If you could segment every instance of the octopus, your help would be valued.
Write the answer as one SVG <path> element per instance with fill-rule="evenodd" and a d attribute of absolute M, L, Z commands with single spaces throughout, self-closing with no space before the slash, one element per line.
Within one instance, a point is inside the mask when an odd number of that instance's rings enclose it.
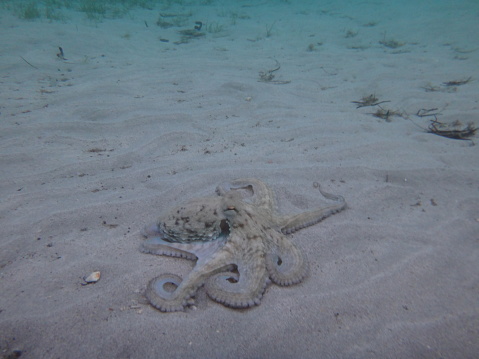
<path fill-rule="evenodd" d="M 301 229 L 315 224 L 347 207 L 343 196 L 328 194 L 315 184 L 325 198 L 332 201 L 330 205 L 294 215 L 284 216 L 276 212 L 273 193 L 267 185 L 258 179 L 238 179 L 218 185 L 215 196 L 193 199 L 164 215 L 154 224 L 145 228 L 142 233 L 146 239 L 142 242 L 140 250 L 145 253 L 179 257 L 197 261 L 193 269 L 184 279 L 174 274 L 162 274 L 149 282 L 145 294 L 152 306 L 163 312 L 182 311 L 194 304 L 194 297 L 198 289 L 203 286 L 208 296 L 213 300 L 231 308 L 246 308 L 259 305 L 266 288 L 271 282 L 279 286 L 290 286 L 301 282 L 308 275 L 308 266 L 305 254 L 286 236 Z"/>

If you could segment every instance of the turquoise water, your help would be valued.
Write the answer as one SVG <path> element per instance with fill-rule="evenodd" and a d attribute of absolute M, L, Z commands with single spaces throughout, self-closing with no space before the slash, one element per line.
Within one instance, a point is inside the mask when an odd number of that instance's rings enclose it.
<path fill-rule="evenodd" d="M 110 19 L 129 19 L 133 11 L 141 9 L 147 11 L 163 11 L 179 9 L 191 10 L 191 16 L 195 15 L 199 7 L 205 8 L 215 12 L 217 16 L 227 19 L 229 24 L 234 24 L 255 16 L 268 16 L 274 21 L 276 15 L 289 16 L 291 21 L 295 21 L 297 15 L 326 15 L 352 19 L 370 19 L 370 21 L 361 25 L 371 25 L 388 22 L 393 23 L 400 21 L 405 30 L 416 19 L 422 18 L 425 32 L 430 23 L 441 26 L 444 32 L 450 31 L 449 26 L 454 25 L 459 26 L 469 15 L 477 20 L 479 10 L 479 2 L 475 0 L 449 1 L 414 0 L 398 1 L 388 0 L 384 1 L 336 0 L 323 1 L 305 0 L 301 1 L 281 0 L 252 1 L 186 0 L 166 0 L 162 1 L 146 0 L 35 0 L 18 1 L 14 0 L 2 0 L 0 6 L 5 10 L 10 11 L 19 18 L 29 20 L 43 20 L 68 22 L 73 20 L 72 12 L 79 12 L 86 19 L 98 21 L 104 21 Z M 180 19 L 174 19 L 173 24 L 180 25 Z M 470 35 L 465 29 L 464 35 Z M 476 26 L 473 30 L 477 30 L 477 21 Z"/>
<path fill-rule="evenodd" d="M 215 82 L 219 85 L 230 80 L 242 81 L 246 73 L 249 85 L 259 81 L 277 84 L 296 84 L 291 97 L 300 95 L 303 100 L 327 89 L 333 98 L 345 95 L 341 88 L 355 91 L 347 95 L 351 101 L 379 92 L 390 93 L 389 85 L 399 86 L 404 92 L 403 98 L 408 98 L 407 89 L 420 87 L 439 92 L 451 90 L 438 87 L 442 82 L 474 79 L 479 59 L 479 0 L 454 1 L 428 0 L 385 1 L 308 0 L 298 1 L 276 0 L 255 1 L 183 0 L 103 0 L 27 0 L 23 1 L 3 0 L 0 5 L 6 56 L 10 56 L 9 65 L 23 60 L 36 69 L 55 64 L 58 58 L 66 61 L 64 70 L 71 71 L 70 64 L 85 64 L 100 58 L 117 61 L 116 67 L 135 63 L 135 69 L 141 71 L 157 66 L 172 69 L 202 69 L 184 81 L 193 81 L 197 90 L 202 84 Z M 76 75 L 87 83 L 89 75 L 87 71 Z M 144 88 L 140 79 L 129 83 Z M 132 74 L 131 68 L 121 75 Z M 214 74 L 214 81 L 206 74 Z M 77 67 L 76 72 L 87 68 Z M 16 72 L 16 78 L 24 72 Z M 345 78 L 349 84 L 343 87 Z M 175 77 L 182 78 L 183 72 Z M 298 108 L 305 106 L 298 102 Z"/>
<path fill-rule="evenodd" d="M 249 1 L 189 0 L 166 0 L 162 1 L 146 0 L 27 0 L 23 1 L 3 0 L 0 4 L 0 8 L 22 20 L 49 23 L 86 23 L 96 27 L 101 23 L 112 21 L 144 23 L 145 27 L 156 27 L 183 31 L 185 35 L 172 41 L 183 43 L 207 33 L 228 35 L 246 33 L 252 22 L 260 26 L 252 39 L 276 37 L 281 42 L 280 36 L 293 36 L 294 40 L 305 42 L 305 37 L 317 37 L 305 45 L 307 50 L 314 51 L 326 43 L 343 43 L 347 48 L 364 49 L 370 46 L 363 40 L 379 42 L 387 48 L 396 49 L 408 43 L 433 43 L 439 41 L 443 43 L 455 42 L 458 49 L 469 52 L 474 48 L 479 28 L 479 1 L 473 0 L 452 1 L 448 0 L 364 1 L 331 0 L 327 1 L 305 0 L 301 1 L 281 0 Z M 317 31 L 322 32 L 319 40 Z"/>

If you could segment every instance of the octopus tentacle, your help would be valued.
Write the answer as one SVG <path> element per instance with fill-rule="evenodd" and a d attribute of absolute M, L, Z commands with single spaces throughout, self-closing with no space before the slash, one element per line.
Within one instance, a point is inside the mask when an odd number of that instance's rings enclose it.
<path fill-rule="evenodd" d="M 219 195 L 224 196 L 229 192 L 233 190 L 238 190 L 242 189 L 252 191 L 249 197 L 243 199 L 243 201 L 248 202 L 258 208 L 263 210 L 272 211 L 274 207 L 274 196 L 272 191 L 266 184 L 259 180 L 252 178 L 248 178 L 244 179 L 238 179 L 223 183 L 218 186 L 216 190 Z"/>
<path fill-rule="evenodd" d="M 334 201 L 337 203 L 327 207 L 321 208 L 311 211 L 292 216 L 287 216 L 283 218 L 281 222 L 282 224 L 281 229 L 282 233 L 286 234 L 290 234 L 306 227 L 311 226 L 336 213 L 346 208 L 346 203 L 343 197 L 339 195 L 334 195 L 323 191 L 319 188 L 320 193 L 326 198 Z"/>
<path fill-rule="evenodd" d="M 308 272 L 308 264 L 301 251 L 290 241 L 286 238 L 278 234 L 273 242 L 270 243 L 271 249 L 270 247 L 265 259 L 267 269 L 269 273 L 269 276 L 274 283 L 283 286 L 287 286 L 299 283 L 305 278 Z"/>
<path fill-rule="evenodd" d="M 176 243 L 166 241 L 158 237 L 149 238 L 140 244 L 140 252 L 158 255 L 166 255 L 176 257 L 180 257 L 192 260 L 204 258 L 207 258 L 214 253 L 225 244 L 227 237 L 223 236 L 209 242 Z"/>
<path fill-rule="evenodd" d="M 174 248 L 168 242 L 164 241 L 157 237 L 156 238 L 152 238 L 145 241 L 141 243 L 140 247 L 140 251 L 144 253 L 152 254 L 157 255 L 165 255 L 193 260 L 197 259 L 195 255 L 187 251 Z"/>
<path fill-rule="evenodd" d="M 189 304 L 189 296 L 184 296 L 183 298 L 179 298 L 176 293 L 182 281 L 181 277 L 173 274 L 163 274 L 152 279 L 148 284 L 145 295 L 149 301 L 153 306 L 161 311 L 166 312 L 180 311 L 184 309 L 185 306 Z M 175 287 L 175 291 L 169 291 L 164 287 L 169 284 Z M 176 298 L 174 298 L 176 294 Z"/>
<path fill-rule="evenodd" d="M 207 278 L 219 272 L 224 272 L 231 268 L 232 258 L 227 251 L 220 251 L 208 256 L 200 253 L 195 267 L 184 280 L 177 276 L 170 274 L 162 275 L 151 280 L 148 285 L 146 292 L 146 296 L 152 305 L 159 310 L 165 312 L 180 311 L 194 302 L 192 299 L 199 287 L 202 286 Z M 168 291 L 164 286 L 171 283 L 176 288 L 172 291 Z"/>
<path fill-rule="evenodd" d="M 250 258 L 247 262 L 240 260 L 236 262 L 237 272 L 223 272 L 213 275 L 206 281 L 205 286 L 206 291 L 209 297 L 214 300 L 227 306 L 234 308 L 245 308 L 260 304 L 261 299 L 268 283 L 268 273 L 264 262 L 264 258 L 258 256 L 254 258 Z"/>

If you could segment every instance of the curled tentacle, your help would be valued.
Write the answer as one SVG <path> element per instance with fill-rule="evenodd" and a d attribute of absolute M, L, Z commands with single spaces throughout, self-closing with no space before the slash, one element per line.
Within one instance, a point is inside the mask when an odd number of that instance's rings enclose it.
<path fill-rule="evenodd" d="M 224 272 L 231 268 L 230 265 L 232 258 L 230 254 L 226 251 L 216 251 L 213 246 L 208 249 L 199 250 L 199 252 L 195 252 L 198 258 L 197 262 L 194 268 L 184 280 L 177 276 L 171 274 L 161 275 L 149 282 L 146 293 L 146 296 L 152 305 L 161 311 L 167 312 L 184 310 L 185 307 L 194 303 L 193 297 L 198 289 L 204 284 L 206 279 L 220 272 Z M 171 285 L 173 290 L 167 290 L 166 285 Z"/>
<path fill-rule="evenodd" d="M 194 293 L 189 293 L 186 295 L 179 295 L 178 288 L 181 284 L 182 280 L 179 276 L 172 274 L 164 274 L 152 279 L 149 283 L 145 294 L 151 305 L 161 311 L 165 312 L 182 311 L 189 304 L 191 304 L 189 300 Z M 167 289 L 168 284 L 174 288 Z"/>
<path fill-rule="evenodd" d="M 211 275 L 212 273 L 194 269 L 183 281 L 179 276 L 171 274 L 164 274 L 157 277 L 150 281 L 147 288 L 146 295 L 147 298 L 153 306 L 161 311 L 166 312 L 181 311 L 185 309 L 185 307 L 194 303 L 193 297 L 200 286 L 201 287 L 204 283 L 205 279 Z M 174 287 L 168 290 L 166 286 Z"/>
<path fill-rule="evenodd" d="M 278 285 L 285 286 L 296 284 L 302 281 L 306 276 L 308 272 L 308 264 L 302 253 L 293 243 L 286 239 L 283 239 L 270 249 L 265 258 L 266 264 L 271 280 Z"/>
<path fill-rule="evenodd" d="M 234 308 L 245 308 L 260 304 L 261 299 L 268 282 L 268 275 L 264 261 L 257 258 L 256 263 L 249 263 L 246 265 L 240 262 L 237 267 L 237 271 L 221 272 L 210 277 L 205 284 L 206 291 L 209 297 L 214 300 L 227 306 Z"/>

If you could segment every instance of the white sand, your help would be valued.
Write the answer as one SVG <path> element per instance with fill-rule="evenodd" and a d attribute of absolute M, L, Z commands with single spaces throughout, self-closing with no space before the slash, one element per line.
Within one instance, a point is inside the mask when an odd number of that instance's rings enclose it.
<path fill-rule="evenodd" d="M 0 19 L 0 240 L 0 348 L 4 356 L 17 349 L 26 358 L 477 358 L 479 347 L 479 147 L 468 141 L 453 140 L 425 132 L 404 116 L 427 128 L 429 119 L 414 116 L 419 109 L 438 108 L 440 122 L 479 122 L 479 49 L 478 6 L 463 0 L 464 6 L 404 6 L 399 12 L 390 6 L 371 3 L 346 8 L 343 3 L 295 6 L 278 2 L 250 8 L 244 0 L 234 10 L 242 16 L 232 25 L 227 6 L 194 6 L 192 19 L 224 24 L 224 31 L 177 46 L 177 28 L 164 30 L 155 25 L 159 11 L 138 10 L 125 18 L 94 23 L 71 11 L 67 22 L 23 21 L 4 11 Z M 212 301 L 199 289 L 195 306 L 185 312 L 166 314 L 151 308 L 143 294 L 149 280 L 165 271 L 185 276 L 194 264 L 186 260 L 140 254 L 140 229 L 168 209 L 191 198 L 212 194 L 218 182 L 239 177 L 258 177 L 274 189 L 282 213 L 301 212 L 323 203 L 312 182 L 319 181 L 327 192 L 344 195 L 349 209 L 292 236 L 309 258 L 312 273 L 302 284 L 290 287 L 269 286 L 259 307 L 234 311 Z M 352 102 L 374 93 L 386 108 L 403 113 L 389 122 L 371 115 L 378 107 L 356 108 Z M 259 72 L 275 68 L 275 59 L 282 65 L 274 80 L 292 81 L 283 85 L 258 82 Z M 102 271 L 100 282 L 82 287 L 82 277 L 96 270 Z M 378 43 L 385 37 L 406 43 L 398 49 L 388 49 Z M 450 89 L 441 83 L 471 77 L 472 82 Z M 67 61 L 57 59 L 58 46 L 63 47 Z M 426 92 L 424 86 L 437 86 L 442 91 Z M 267 25 L 273 24 L 271 37 L 265 37 Z M 359 33 L 346 39 L 348 29 Z M 376 26 L 362 26 L 376 20 Z M 316 51 L 306 51 L 312 43 Z"/>

